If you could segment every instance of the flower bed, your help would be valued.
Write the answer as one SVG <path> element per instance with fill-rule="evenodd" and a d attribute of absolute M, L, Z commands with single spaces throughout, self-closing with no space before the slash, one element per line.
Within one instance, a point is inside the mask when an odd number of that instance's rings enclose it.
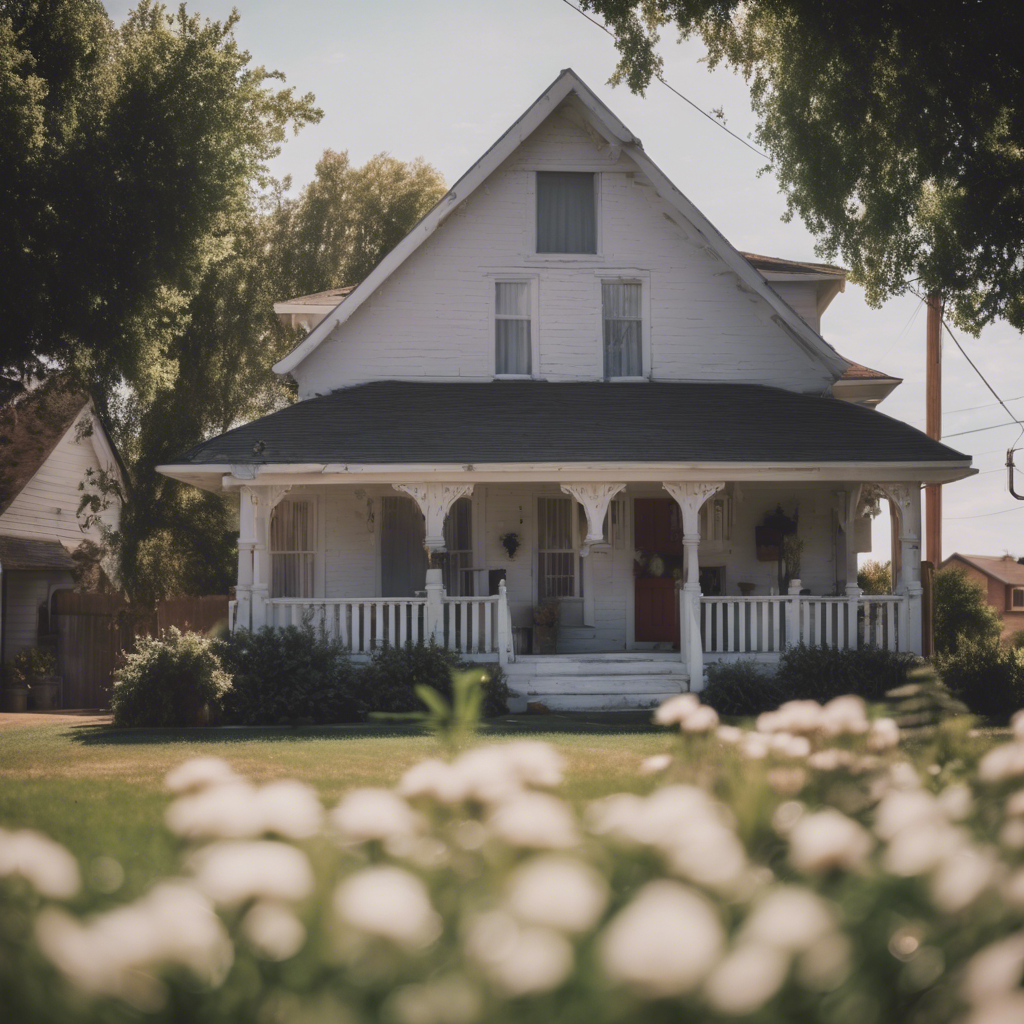
<path fill-rule="evenodd" d="M 114 871 L 82 870 L 68 852 L 39 833 L 0 831 L 0 981 L 14 1021 L 378 1021 L 405 1024 L 542 1021 L 952 1022 L 1004 1024 L 1024 1018 L 1024 715 L 1014 719 L 1015 737 L 986 752 L 965 718 L 948 721 L 910 743 L 890 719 L 871 720 L 859 698 L 790 702 L 745 729 L 719 725 L 714 710 L 685 694 L 660 707 L 655 719 L 678 734 L 637 770 L 656 781 L 648 794 L 616 793 L 577 807 L 558 797 L 562 758 L 547 744 L 523 739 L 465 750 L 449 762 L 431 758 L 412 767 L 394 789 L 354 788 L 328 811 L 308 785 L 280 780 L 256 787 L 216 757 L 187 760 L 168 774 L 165 825 L 181 840 L 180 870 L 131 904 L 117 901 Z"/>

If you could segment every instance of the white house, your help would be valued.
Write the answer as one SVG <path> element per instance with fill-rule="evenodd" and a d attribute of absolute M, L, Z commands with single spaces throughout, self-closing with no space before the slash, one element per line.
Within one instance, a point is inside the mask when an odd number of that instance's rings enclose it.
<path fill-rule="evenodd" d="M 82 493 L 78 486 L 86 481 L 89 470 L 107 472 L 122 482 L 122 472 L 111 441 L 88 395 L 66 387 L 59 377 L 29 392 L 19 394 L 0 407 L 0 660 L 9 661 L 23 648 L 36 646 L 51 636 L 50 618 L 54 593 L 75 586 L 75 574 L 88 567 L 71 556 L 87 540 L 98 546 L 103 539 L 96 523 L 83 532 L 77 512 Z M 115 504 L 101 513 L 105 523 L 115 529 L 120 513 Z"/>
<path fill-rule="evenodd" d="M 721 658 L 773 658 L 788 643 L 879 644 L 919 652 L 921 643 L 920 488 L 969 476 L 971 459 L 872 409 L 900 380 L 852 363 L 824 341 L 820 318 L 844 285 L 843 269 L 739 253 L 659 170 L 638 140 L 570 69 L 556 80 L 359 286 L 279 302 L 278 315 L 310 332 L 274 369 L 297 381 L 297 404 L 203 443 L 160 471 L 203 488 L 239 493 L 242 508 L 235 626 L 312 622 L 343 638 L 357 657 L 378 645 L 431 635 L 475 658 L 502 661 L 519 696 L 561 707 L 630 706 L 703 684 L 704 663 Z M 892 597 L 863 597 L 856 586 L 856 552 L 866 549 L 864 511 L 882 495 L 898 516 L 898 580 Z M 530 653 L 534 607 L 549 597 L 561 603 L 557 654 Z M 511 559 L 502 542 L 510 533 L 520 542 Z"/>

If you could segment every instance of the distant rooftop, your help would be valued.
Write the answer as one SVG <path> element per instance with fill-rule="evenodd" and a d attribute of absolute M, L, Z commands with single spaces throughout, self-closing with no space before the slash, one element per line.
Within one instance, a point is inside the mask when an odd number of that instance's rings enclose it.
<path fill-rule="evenodd" d="M 952 560 L 957 559 L 975 567 L 986 574 L 1003 583 L 1015 586 L 1024 586 L 1024 565 L 1019 564 L 1011 555 L 995 556 L 964 554 L 956 552 L 942 563 L 943 568 Z"/>
<path fill-rule="evenodd" d="M 793 274 L 826 274 L 832 276 L 846 276 L 849 272 L 844 268 L 828 264 L 789 260 L 776 257 L 746 252 L 739 252 L 756 270 L 763 272 Z"/>

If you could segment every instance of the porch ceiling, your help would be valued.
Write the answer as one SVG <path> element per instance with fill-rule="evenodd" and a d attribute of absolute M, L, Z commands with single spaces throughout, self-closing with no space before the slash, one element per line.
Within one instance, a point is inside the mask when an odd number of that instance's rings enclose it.
<path fill-rule="evenodd" d="M 242 470 L 242 476 L 289 466 L 342 472 L 374 467 L 446 466 L 457 467 L 562 465 L 663 464 L 716 466 L 849 467 L 855 464 L 937 468 L 947 477 L 969 475 L 970 458 L 877 411 L 836 400 L 750 384 L 493 382 L 480 384 L 385 381 L 356 386 L 296 404 L 202 443 L 162 470 L 181 479 Z"/>

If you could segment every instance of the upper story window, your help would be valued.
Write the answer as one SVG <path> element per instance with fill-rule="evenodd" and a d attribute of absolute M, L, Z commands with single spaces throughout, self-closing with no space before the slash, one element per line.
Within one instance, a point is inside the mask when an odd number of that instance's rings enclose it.
<path fill-rule="evenodd" d="M 591 173 L 567 172 L 537 172 L 536 179 L 537 253 L 560 253 L 597 254 L 597 244 L 595 192 L 595 175 Z"/>
<path fill-rule="evenodd" d="M 602 282 L 603 347 L 604 351 L 604 374 L 606 378 L 639 377 L 643 376 L 642 359 L 642 284 L 629 282 Z"/>
<path fill-rule="evenodd" d="M 1011 608 L 1017 610 L 1024 610 L 1024 588 L 1018 588 L 1016 587 L 1012 589 L 1011 600 Z"/>
<path fill-rule="evenodd" d="M 499 375 L 529 376 L 532 371 L 531 363 L 532 331 L 532 308 L 531 281 L 497 281 L 495 285 L 495 373 Z"/>

